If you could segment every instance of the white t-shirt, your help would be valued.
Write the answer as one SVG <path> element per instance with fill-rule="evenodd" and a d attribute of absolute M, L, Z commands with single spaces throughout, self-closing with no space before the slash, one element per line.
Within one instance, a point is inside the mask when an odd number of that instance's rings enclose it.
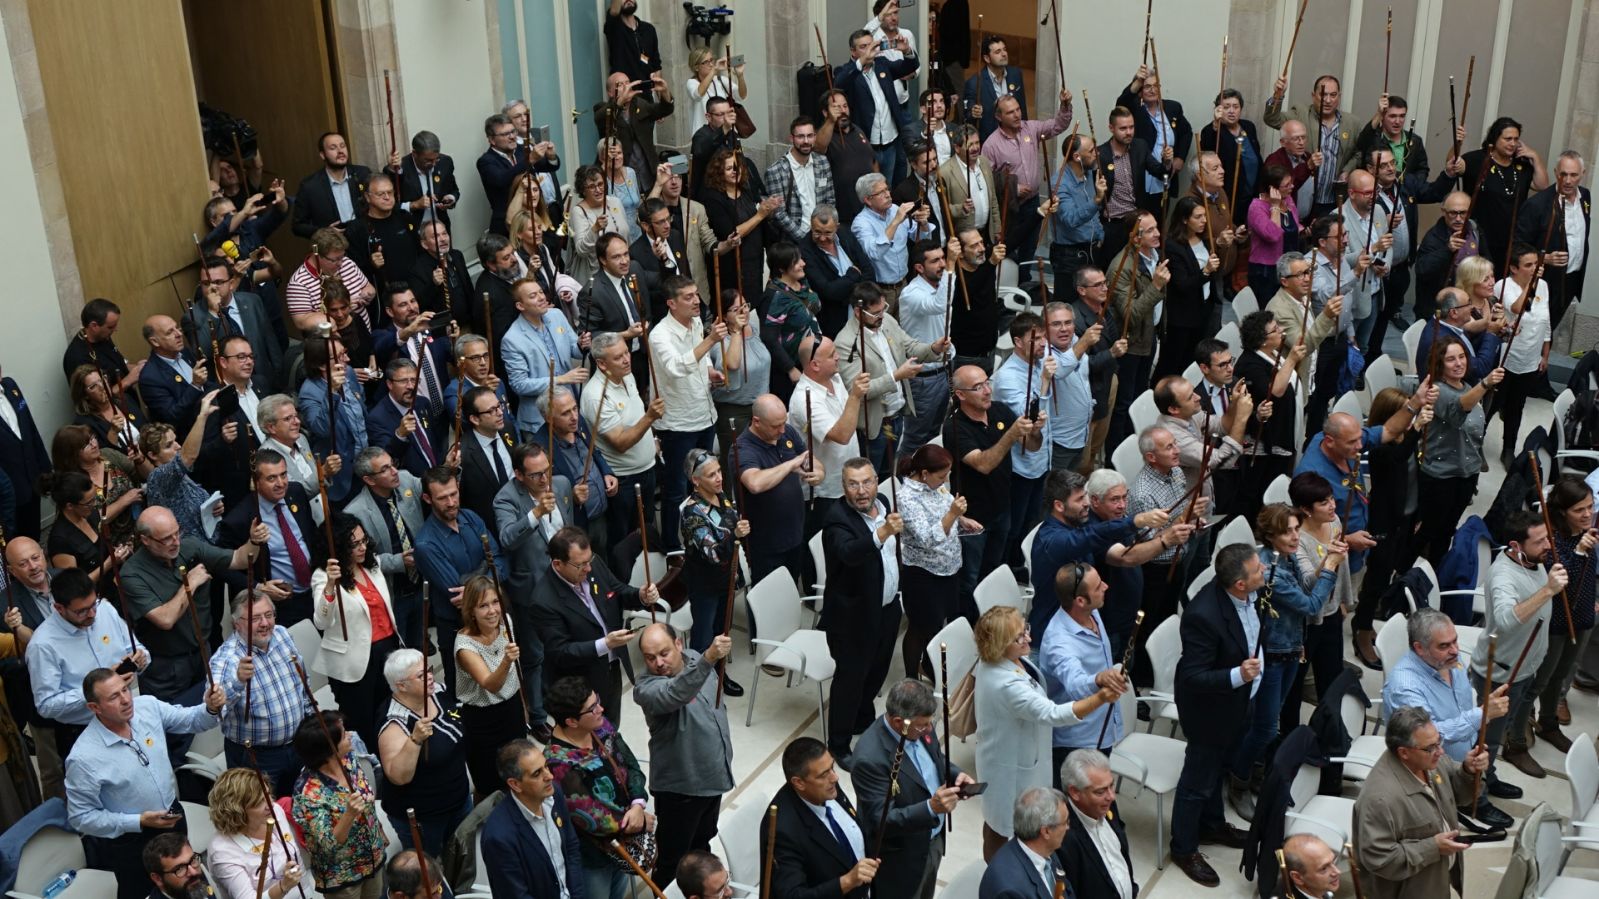
<path fill-rule="evenodd" d="M 602 375 L 588 379 L 581 393 L 581 413 L 598 435 L 633 426 L 643 417 L 646 408 L 639 395 L 633 374 L 625 376 L 621 385 L 611 384 L 605 387 L 606 378 Z M 649 428 L 627 451 L 620 452 L 602 436 L 596 441 L 596 448 L 617 475 L 638 475 L 653 467 L 655 460 L 655 440 L 653 428 Z M 604 409 L 599 408 L 602 391 L 604 395 Z"/>
<path fill-rule="evenodd" d="M 862 454 L 855 431 L 842 445 L 825 439 L 826 434 L 843 414 L 848 392 L 840 376 L 835 373 L 826 387 L 805 376 L 801 376 L 789 401 L 788 422 L 803 436 L 806 432 L 806 395 L 810 396 L 812 455 L 824 466 L 824 480 L 816 487 L 816 494 L 821 497 L 835 499 L 842 497 L 842 467 L 847 460 Z"/>
<path fill-rule="evenodd" d="M 1495 297 L 1502 296 L 1507 319 L 1516 335 L 1512 339 L 1507 332 L 1503 340 L 1510 343 L 1504 366 L 1507 374 L 1524 374 L 1536 371 L 1540 364 L 1544 347 L 1551 339 L 1549 289 L 1544 280 L 1539 278 L 1534 289 L 1534 298 L 1520 320 L 1519 331 L 1513 308 L 1522 296 L 1522 289 L 1513 280 L 1503 279 L 1495 285 Z"/>

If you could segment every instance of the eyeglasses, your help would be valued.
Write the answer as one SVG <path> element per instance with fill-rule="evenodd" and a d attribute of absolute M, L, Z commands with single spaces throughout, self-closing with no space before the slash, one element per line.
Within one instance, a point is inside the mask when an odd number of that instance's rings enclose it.
<path fill-rule="evenodd" d="M 198 870 L 201 866 L 201 861 L 197 855 L 193 855 L 186 861 L 178 863 L 171 868 L 163 870 L 163 873 L 169 876 L 177 876 L 185 873 L 191 870 Z"/>
<path fill-rule="evenodd" d="M 1029 642 L 1031 634 L 1030 625 L 1025 625 L 1017 637 L 1013 639 L 1012 644 L 1019 645 Z"/>
<path fill-rule="evenodd" d="M 230 354 L 224 354 L 224 358 L 240 361 L 253 360 L 255 357 L 253 352 L 241 352 L 243 353 Z"/>
<path fill-rule="evenodd" d="M 978 392 L 991 389 L 991 381 L 985 380 L 967 387 L 956 387 L 955 389 L 959 391 L 974 392 Z"/>
<path fill-rule="evenodd" d="M 595 702 L 583 708 L 580 713 L 580 717 L 587 716 L 593 714 L 598 714 L 603 708 L 602 704 L 598 699 Z"/>
<path fill-rule="evenodd" d="M 1443 752 L 1443 742 L 1440 740 L 1428 746 L 1407 747 L 1413 750 L 1419 752 L 1429 755 L 1437 754 Z"/>

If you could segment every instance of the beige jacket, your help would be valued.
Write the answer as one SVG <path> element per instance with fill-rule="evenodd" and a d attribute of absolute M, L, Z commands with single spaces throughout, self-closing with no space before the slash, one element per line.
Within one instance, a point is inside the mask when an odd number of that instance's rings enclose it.
<path fill-rule="evenodd" d="M 1470 792 L 1472 776 L 1446 755 L 1442 757 L 1428 784 L 1421 783 L 1399 760 L 1393 752 L 1386 750 L 1367 778 L 1354 806 L 1352 837 L 1359 862 L 1361 884 L 1368 899 L 1448 899 L 1451 886 L 1461 893 L 1463 878 L 1460 856 L 1442 857 L 1434 839 L 1438 833 L 1459 829 L 1456 823 L 1456 794 Z"/>
<path fill-rule="evenodd" d="M 1298 343 L 1305 314 L 1305 303 L 1297 300 L 1280 288 L 1264 308 L 1271 313 L 1284 332 L 1282 347 L 1284 357 Z M 1337 320 L 1322 314 L 1311 314 L 1305 344 L 1312 353 L 1306 355 L 1300 362 L 1297 370 L 1302 390 L 1308 391 L 1312 355 L 1318 346 L 1336 330 Z"/>
<path fill-rule="evenodd" d="M 872 378 L 862 407 L 867 437 L 874 440 L 880 432 L 885 414 L 885 398 L 894 393 L 900 393 L 906 403 L 901 413 L 908 419 L 916 414 L 913 395 L 907 383 L 894 380 L 894 371 L 910 358 L 925 362 L 937 361 L 938 355 L 929 344 L 918 341 L 905 332 L 892 315 L 886 313 L 880 329 L 889 347 L 889 359 L 884 359 L 878 346 L 869 336 L 863 341 L 867 372 Z M 834 339 L 840 363 L 839 374 L 846 387 L 862 369 L 857 347 L 860 328 L 858 317 L 852 315 Z"/>

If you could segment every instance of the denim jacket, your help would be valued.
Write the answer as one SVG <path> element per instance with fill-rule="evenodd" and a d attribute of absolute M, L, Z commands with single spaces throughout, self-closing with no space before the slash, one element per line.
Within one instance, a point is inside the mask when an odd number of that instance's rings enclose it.
<path fill-rule="evenodd" d="M 1264 631 L 1262 640 L 1263 652 L 1278 653 L 1298 652 L 1302 648 L 1304 631 L 1309 618 L 1319 611 L 1335 585 L 1335 573 L 1329 570 L 1318 573 L 1310 594 L 1302 586 L 1295 556 L 1281 554 L 1269 548 L 1260 548 L 1260 559 L 1266 567 L 1266 586 L 1257 594 Z"/>

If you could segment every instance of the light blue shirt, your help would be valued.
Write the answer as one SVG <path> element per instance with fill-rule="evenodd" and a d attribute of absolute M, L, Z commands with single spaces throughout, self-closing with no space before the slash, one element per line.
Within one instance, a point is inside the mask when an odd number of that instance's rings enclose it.
<path fill-rule="evenodd" d="M 270 534 L 266 549 L 270 560 L 271 578 L 281 580 L 297 590 L 309 589 L 309 583 L 299 583 L 296 578 L 294 568 L 287 550 L 286 539 L 293 539 L 302 547 L 307 565 L 311 566 L 311 552 L 286 499 L 273 503 L 262 500 L 258 496 L 258 513 L 261 521 L 269 530 Z M 290 532 L 287 536 L 282 531 L 277 510 L 280 506 Z"/>
<path fill-rule="evenodd" d="M 913 277 L 900 292 L 897 318 L 902 329 L 917 341 L 932 344 L 943 338 L 945 318 L 953 301 L 955 275 L 947 270 L 936 285 L 922 276 Z M 921 363 L 922 372 L 937 371 L 943 367 L 944 361 Z"/>
<path fill-rule="evenodd" d="M 1152 113 L 1145 104 L 1140 103 L 1138 107 L 1139 112 L 1150 120 L 1154 126 L 1155 136 L 1151 144 L 1150 155 L 1156 159 L 1161 159 L 1165 149 L 1170 143 L 1173 136 L 1173 131 L 1166 118 L 1163 107 L 1159 115 Z M 1164 187 L 1164 181 L 1153 173 L 1155 169 L 1146 170 L 1146 192 L 1153 194 L 1161 193 Z"/>
<path fill-rule="evenodd" d="M 1243 601 L 1226 593 L 1238 615 L 1246 637 L 1246 642 L 1252 653 L 1259 642 L 1260 624 L 1255 605 L 1256 597 L 1252 591 Z M 1235 689 L 1244 685 L 1241 665 L 1230 672 L 1230 680 Z M 1257 675 L 1250 683 L 1250 694 L 1252 698 L 1259 692 L 1261 677 Z"/>
<path fill-rule="evenodd" d="M 941 773 L 937 769 L 930 755 L 920 741 L 915 739 L 906 739 L 905 744 L 905 756 L 912 764 L 929 793 L 935 793 L 943 786 Z M 933 809 L 930 799 L 927 806 L 934 811 L 936 823 L 930 830 L 930 836 L 935 836 L 943 829 L 944 817 Z M 897 741 L 900 735 L 894 731 L 885 715 L 881 720 L 884 727 L 889 729 Z M 893 803 L 892 795 L 884 798 L 886 802 Z"/>
<path fill-rule="evenodd" d="M 36 629 L 25 653 L 36 708 L 42 717 L 61 723 L 82 726 L 93 720 L 93 716 L 83 702 L 82 679 L 95 668 L 116 668 L 129 653 L 130 637 L 126 624 L 109 601 L 101 599 L 97 605 L 95 623 L 87 628 L 80 628 L 67 621 L 54 611 Z"/>
<path fill-rule="evenodd" d="M 89 836 L 113 838 L 141 830 L 139 817 L 142 812 L 168 810 L 177 800 L 177 783 L 166 745 L 166 733 L 198 733 L 217 726 L 219 720 L 203 706 L 178 707 L 146 695 L 135 697 L 130 739 L 117 736 L 97 720 L 91 720 L 64 763 L 68 822 L 76 831 Z"/>
<path fill-rule="evenodd" d="M 1050 348 L 1057 362 L 1047 422 L 1048 442 L 1069 449 L 1080 449 L 1086 446 L 1093 407 L 1093 400 L 1089 377 L 1089 357 L 1086 352 L 1081 358 L 1072 350 L 1061 351 Z"/>
<path fill-rule="evenodd" d="M 348 169 L 342 180 L 336 180 L 327 175 L 331 192 L 339 214 L 339 221 L 346 222 L 353 220 L 355 216 Z"/>
<path fill-rule="evenodd" d="M 932 232 L 931 224 L 921 229 L 908 217 L 897 226 L 891 239 L 888 234 L 888 228 L 896 213 L 896 207 L 892 205 L 882 214 L 868 207 L 864 207 L 856 216 L 851 225 L 852 232 L 870 258 L 877 282 L 897 284 L 905 279 L 908 269 L 908 245 L 911 240 L 929 237 Z"/>
<path fill-rule="evenodd" d="M 992 379 L 993 399 L 1012 410 L 1020 417 L 1027 413 L 1028 399 L 1038 396 L 1044 378 L 1042 362 L 1032 365 L 1031 386 L 1029 390 L 1028 365 L 1014 352 L 996 369 Z M 1014 476 L 1031 479 L 1042 478 L 1050 468 L 1051 452 L 1047 444 L 1041 444 L 1037 450 L 1027 451 L 1023 441 L 1017 441 L 1011 446 L 1010 455 Z M 1047 400 L 1040 402 L 1040 411 L 1048 413 Z"/>
<path fill-rule="evenodd" d="M 159 356 L 164 361 L 171 365 L 176 372 L 181 375 L 185 383 L 192 383 L 194 370 L 192 366 L 180 352 L 176 357 L 170 358 L 163 356 Z"/>
<path fill-rule="evenodd" d="M 1431 667 L 1411 648 L 1389 671 L 1382 692 L 1385 711 L 1410 706 L 1424 707 L 1432 717 L 1447 754 L 1456 761 L 1462 761 L 1475 743 L 1481 720 L 1481 711 L 1464 667 L 1455 668 L 1447 684 L 1439 672 Z"/>
<path fill-rule="evenodd" d="M 1096 674 L 1117 664 L 1112 654 L 1106 629 L 1097 609 L 1091 614 L 1099 632 L 1083 626 L 1058 608 L 1049 621 L 1041 642 L 1039 659 L 1050 701 L 1059 704 L 1072 703 L 1095 694 L 1099 689 L 1094 680 Z M 1055 727 L 1053 731 L 1053 746 L 1096 749 L 1106 715 L 1112 716 L 1110 726 L 1105 732 L 1106 745 L 1113 745 L 1121 739 L 1123 726 L 1119 708 L 1113 703 L 1099 708 L 1075 725 Z"/>
<path fill-rule="evenodd" d="M 253 656 L 255 670 L 249 695 L 249 717 L 245 718 L 246 686 L 238 677 L 238 664 L 246 654 L 245 642 L 236 632 L 230 635 L 211 658 L 211 672 L 214 680 L 223 687 L 227 697 L 223 727 L 224 737 L 237 743 L 249 742 L 258 747 L 288 746 L 300 723 L 310 710 L 292 661 L 296 648 L 288 632 L 283 626 L 276 626 L 266 649 L 255 649 Z"/>
<path fill-rule="evenodd" d="M 865 857 L 864 835 L 857 821 L 837 800 L 829 800 L 823 805 L 817 805 L 802 799 L 801 801 L 821 820 L 824 826 L 828 825 L 828 812 L 832 811 L 832 819 L 838 824 L 857 860 Z"/>
<path fill-rule="evenodd" d="M 1104 239 L 1104 230 L 1099 207 L 1095 202 L 1095 186 L 1092 173 L 1087 171 L 1080 178 L 1068 164 L 1059 179 L 1059 185 L 1056 195 L 1060 203 L 1054 215 L 1054 229 L 1053 244 L 1081 244 Z"/>

